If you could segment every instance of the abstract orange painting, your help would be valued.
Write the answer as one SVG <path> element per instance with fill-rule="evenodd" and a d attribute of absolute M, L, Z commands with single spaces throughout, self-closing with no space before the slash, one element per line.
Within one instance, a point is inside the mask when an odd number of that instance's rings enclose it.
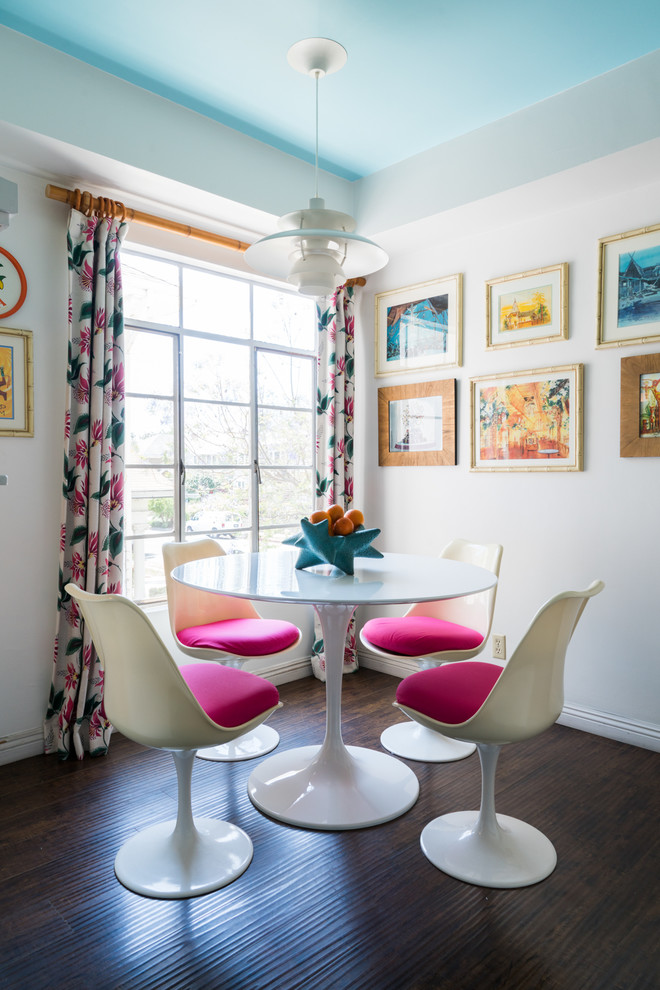
<path fill-rule="evenodd" d="M 492 470 L 581 470 L 581 419 L 582 365 L 575 365 L 563 368 L 499 375 L 472 380 L 472 468 Z"/>

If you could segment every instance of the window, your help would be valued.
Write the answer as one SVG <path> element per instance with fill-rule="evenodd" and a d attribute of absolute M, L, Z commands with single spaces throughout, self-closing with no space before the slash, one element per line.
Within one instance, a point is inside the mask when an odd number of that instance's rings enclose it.
<path fill-rule="evenodd" d="M 210 535 L 218 538 L 226 553 L 236 553 L 273 548 L 298 528 L 300 518 L 310 512 L 314 497 L 315 426 L 314 422 L 316 303 L 287 290 L 177 261 L 124 250 L 122 256 L 125 314 L 126 399 L 125 502 L 125 594 L 141 602 L 166 596 L 161 547 L 164 542 Z"/>

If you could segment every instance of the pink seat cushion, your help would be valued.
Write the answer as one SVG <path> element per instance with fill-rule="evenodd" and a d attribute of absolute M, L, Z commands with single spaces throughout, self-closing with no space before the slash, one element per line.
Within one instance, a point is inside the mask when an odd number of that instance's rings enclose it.
<path fill-rule="evenodd" d="M 189 647 L 217 650 L 226 653 L 243 657 L 265 656 L 281 652 L 291 646 L 299 639 L 299 629 L 288 621 L 257 618 L 239 618 L 223 620 L 202 625 L 189 627 L 178 631 L 176 636 L 182 644 Z"/>
<path fill-rule="evenodd" d="M 214 663 L 189 664 L 180 668 L 181 674 L 198 702 L 209 717 L 220 726 L 232 728 L 248 722 L 277 705 L 279 700 L 279 695 L 275 686 L 263 678 L 241 669 L 228 667 Z"/>
<path fill-rule="evenodd" d="M 480 661 L 461 661 L 418 672 L 403 679 L 397 690 L 396 701 L 405 707 L 445 724 L 454 725 L 467 721 L 480 709 L 502 672 L 501 666 Z"/>
<path fill-rule="evenodd" d="M 477 649 L 483 642 L 483 636 L 475 630 L 447 621 L 425 616 L 405 616 L 396 618 L 390 617 L 375 618 L 368 621 L 363 628 L 363 635 L 375 646 L 387 652 L 410 657 L 421 657 L 440 652 Z"/>

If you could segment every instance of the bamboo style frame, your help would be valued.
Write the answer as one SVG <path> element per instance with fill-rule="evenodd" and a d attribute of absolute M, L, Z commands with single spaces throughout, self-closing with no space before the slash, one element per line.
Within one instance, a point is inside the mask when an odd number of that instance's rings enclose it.
<path fill-rule="evenodd" d="M 0 437 L 34 437 L 33 341 L 32 332 L 27 330 L 15 330 L 0 326 L 0 347 L 11 347 L 17 350 L 12 359 L 12 366 L 8 369 L 4 368 L 4 375 L 0 377 L 0 393 L 3 389 L 3 385 L 11 384 L 13 408 L 13 425 L 3 425 L 10 422 L 0 418 Z M 2 380 L 8 377 L 8 382 Z"/>
<path fill-rule="evenodd" d="M 539 472 L 581 471 L 583 467 L 583 364 L 562 366 L 502 373 L 470 379 L 470 393 L 471 471 L 485 472 L 504 471 L 516 473 L 532 471 Z M 481 392 L 482 388 L 516 386 L 523 390 L 527 385 L 533 395 L 536 384 L 560 379 L 568 379 L 570 391 L 570 439 L 568 456 L 561 458 L 559 450 L 547 450 L 547 456 L 542 456 L 544 449 L 535 433 L 528 431 L 522 435 L 526 445 L 529 440 L 530 457 L 481 458 L 480 448 L 482 417 Z M 498 431 L 506 426 L 506 422 L 500 422 L 494 427 Z M 535 436 L 538 450 L 536 454 L 531 449 Z"/>
<path fill-rule="evenodd" d="M 542 267 L 516 274 L 486 280 L 486 350 L 492 350 L 527 345 L 548 343 L 568 339 L 568 262 L 552 266 Z M 545 284 L 551 285 L 555 298 L 553 302 L 549 325 L 545 327 L 515 329 L 507 331 L 508 336 L 503 335 L 499 326 L 499 301 L 504 294 L 511 294 L 517 291 L 526 293 Z"/>
<path fill-rule="evenodd" d="M 441 368 L 460 367 L 462 363 L 462 333 L 463 279 L 462 272 L 452 275 L 406 287 L 375 294 L 375 377 L 384 377 L 413 371 L 428 372 Z M 388 333 L 392 316 L 397 315 L 402 318 L 403 312 L 410 312 L 413 306 L 447 295 L 447 351 L 430 350 L 388 359 Z M 413 318 L 410 329 L 413 338 L 417 329 Z"/>
<path fill-rule="evenodd" d="M 606 237 L 599 240 L 598 286 L 597 305 L 597 331 L 596 348 L 606 348 L 640 344 L 655 343 L 660 340 L 660 320 L 650 322 L 651 333 L 626 336 L 625 332 L 617 329 L 617 318 L 610 315 L 617 305 L 619 270 L 619 252 L 617 248 L 621 241 L 627 240 L 631 242 L 626 253 L 632 253 L 636 250 L 654 247 L 660 250 L 660 223 L 645 227 Z M 639 327 L 645 326 L 640 322 Z"/>

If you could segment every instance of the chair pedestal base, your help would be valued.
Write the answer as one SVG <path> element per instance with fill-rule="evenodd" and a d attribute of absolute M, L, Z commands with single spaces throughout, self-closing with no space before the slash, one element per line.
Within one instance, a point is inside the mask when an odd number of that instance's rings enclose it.
<path fill-rule="evenodd" d="M 262 724 L 252 731 L 240 736 L 228 743 L 212 747 L 203 748 L 197 751 L 197 757 L 205 760 L 221 762 L 235 762 L 248 760 L 263 756 L 275 749 L 279 743 L 280 739 L 279 734 L 269 726 Z"/>
<path fill-rule="evenodd" d="M 384 748 L 393 754 L 405 759 L 435 763 L 456 761 L 470 756 L 476 749 L 475 744 L 449 738 L 410 720 L 404 723 L 398 723 L 388 728 L 381 734 L 380 741 Z"/>
<path fill-rule="evenodd" d="M 529 824 L 505 815 L 496 815 L 497 827 L 490 830 L 478 828 L 479 811 L 467 811 L 448 814 L 431 821 L 422 832 L 420 841 L 423 852 L 434 865 L 447 874 L 468 883 L 493 888 L 511 888 L 527 886 L 545 879 L 555 869 L 557 858 L 553 844 L 538 830 Z"/>
<path fill-rule="evenodd" d="M 246 870 L 252 859 L 253 845 L 248 835 L 239 828 L 229 823 L 212 819 L 196 818 L 192 828 L 175 830 L 175 821 L 164 822 L 146 829 L 129 839 L 120 849 L 115 860 L 115 874 L 123 885 L 138 894 L 159 899 L 182 899 L 201 895 L 218 889 L 232 882 Z"/>

